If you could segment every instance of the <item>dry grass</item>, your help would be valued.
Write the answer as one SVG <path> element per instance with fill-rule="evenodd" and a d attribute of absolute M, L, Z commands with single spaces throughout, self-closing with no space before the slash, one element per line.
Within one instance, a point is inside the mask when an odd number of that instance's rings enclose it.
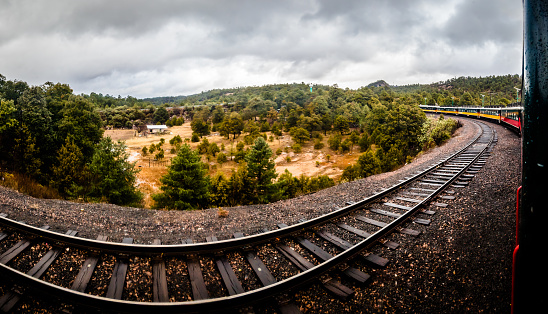
<path fill-rule="evenodd" d="M 57 190 L 48 186 L 44 186 L 40 184 L 31 178 L 27 176 L 16 173 L 8 173 L 0 172 L 0 185 L 16 190 L 20 192 L 37 198 L 50 199 L 63 199 L 60 195 Z"/>
<path fill-rule="evenodd" d="M 220 207 L 218 209 L 218 217 L 221 218 L 226 218 L 230 215 L 229 214 L 228 210 L 224 209 Z"/>

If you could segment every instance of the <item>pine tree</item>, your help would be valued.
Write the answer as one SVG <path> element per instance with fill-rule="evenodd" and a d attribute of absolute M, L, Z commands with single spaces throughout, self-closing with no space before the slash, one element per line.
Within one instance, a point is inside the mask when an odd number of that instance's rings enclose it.
<path fill-rule="evenodd" d="M 172 160 L 172 164 L 168 168 L 168 173 L 160 179 L 162 193 L 153 196 L 157 207 L 171 209 L 184 210 L 204 208 L 208 205 L 210 193 L 210 182 L 200 156 L 197 152 L 192 150 L 187 144 L 183 144 L 176 157 Z"/>
<path fill-rule="evenodd" d="M 53 173 L 55 181 L 55 185 L 57 186 L 60 193 L 64 195 L 75 196 L 79 191 L 85 177 L 86 167 L 83 154 L 79 147 L 75 144 L 73 139 L 70 136 L 65 139 L 65 143 L 59 150 L 57 156 L 58 165 L 53 167 Z"/>
<path fill-rule="evenodd" d="M 36 144 L 36 138 L 34 138 L 25 123 L 21 123 L 17 128 L 13 149 L 11 153 L 14 161 L 13 166 L 16 171 L 34 178 L 38 178 L 41 174 L 40 169 L 43 163 L 40 158 L 40 151 Z"/>
<path fill-rule="evenodd" d="M 364 178 L 376 174 L 381 173 L 381 167 L 380 162 L 372 151 L 369 149 L 359 157 L 356 165 L 358 166 L 359 173 L 359 177 Z"/>
<path fill-rule="evenodd" d="M 272 155 L 272 151 L 263 137 L 258 137 L 255 141 L 253 146 L 249 153 L 246 155 L 247 169 L 247 175 L 252 184 L 253 190 L 250 197 L 260 203 L 265 203 L 273 200 L 276 193 L 275 185 L 272 181 L 277 177 L 275 170 L 275 162 L 271 159 Z"/>
<path fill-rule="evenodd" d="M 116 144 L 109 136 L 100 141 L 91 160 L 90 166 L 89 166 L 92 179 L 91 196 L 93 197 L 106 199 L 110 203 L 121 205 L 137 204 L 142 200 L 142 196 L 139 191 L 135 188 L 136 174 L 140 171 L 135 169 L 135 164 L 128 161 L 129 154 L 126 151 L 126 146 L 119 140 Z"/>

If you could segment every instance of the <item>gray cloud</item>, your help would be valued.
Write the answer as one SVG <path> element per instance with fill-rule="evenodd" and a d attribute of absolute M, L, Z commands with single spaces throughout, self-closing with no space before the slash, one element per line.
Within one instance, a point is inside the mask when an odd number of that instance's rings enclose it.
<path fill-rule="evenodd" d="M 502 1 L 466 1 L 461 3 L 456 7 L 457 11 L 448 21 L 439 34 L 448 41 L 451 45 L 483 45 L 489 42 L 493 42 L 505 44 L 512 43 L 522 35 L 522 11 L 520 6 L 510 5 L 517 1 L 504 0 Z"/>
<path fill-rule="evenodd" d="M 426 83 L 461 75 L 481 75 L 517 73 L 521 64 L 521 2 L 510 0 L 452 0 L 443 2 L 431 0 L 409 1 L 402 0 L 382 1 L 281 0 L 275 1 L 227 0 L 147 1 L 141 0 L 49 1 L 7 0 L 0 7 L 0 72 L 9 78 L 25 80 L 32 84 L 41 84 L 46 81 L 59 81 L 70 84 L 77 92 L 98 92 L 143 97 L 194 93 L 211 88 L 298 81 L 309 81 L 355 88 L 382 78 L 393 84 Z"/>

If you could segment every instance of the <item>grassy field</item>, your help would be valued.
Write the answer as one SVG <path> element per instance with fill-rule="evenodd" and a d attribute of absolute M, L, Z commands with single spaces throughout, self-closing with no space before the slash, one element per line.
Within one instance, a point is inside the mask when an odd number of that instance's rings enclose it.
<path fill-rule="evenodd" d="M 359 156 L 359 148 L 357 144 L 350 153 L 340 154 L 328 148 L 327 142 L 329 135 L 324 137 L 324 148 L 319 150 L 313 148 L 313 139 L 302 146 L 302 152 L 294 153 L 290 146 L 294 144 L 289 134 L 284 133 L 283 137 L 267 142 L 274 153 L 280 148 L 283 152 L 279 155 L 275 155 L 276 170 L 279 175 L 286 169 L 296 176 L 303 174 L 308 176 L 327 175 L 332 178 L 338 179 L 346 167 L 356 161 Z M 150 147 L 150 145 L 159 143 L 162 137 L 165 141 L 163 147 L 165 154 L 165 159 L 170 159 L 176 155 L 170 153 L 171 146 L 168 141 L 178 134 L 184 139 L 190 139 L 192 131 L 188 122 L 180 126 L 171 127 L 165 134 L 151 135 L 144 137 L 136 136 L 136 130 L 106 130 L 104 136 L 108 136 L 115 140 L 124 140 L 127 146 L 131 161 L 135 161 L 141 171 L 138 175 L 139 190 L 145 194 L 145 207 L 152 207 L 151 195 L 159 192 L 160 183 L 159 179 L 168 172 L 166 166 L 154 165 L 152 161 L 155 158 L 151 155 L 142 156 L 141 149 L 145 146 Z M 233 161 L 229 161 L 221 165 L 213 158 L 208 162 L 204 155 L 202 160 L 210 165 L 210 176 L 220 172 L 230 175 L 231 171 L 239 165 Z M 243 135 L 237 138 L 234 143 L 215 132 L 206 137 L 210 143 L 216 143 L 220 148 L 223 143 L 225 147 L 224 152 L 228 158 L 231 145 L 235 147 L 238 141 L 243 141 Z M 188 143 L 194 150 L 199 143 Z M 267 135 L 270 139 L 271 133 L 267 131 Z M 326 155 L 330 155 L 329 162 Z"/>

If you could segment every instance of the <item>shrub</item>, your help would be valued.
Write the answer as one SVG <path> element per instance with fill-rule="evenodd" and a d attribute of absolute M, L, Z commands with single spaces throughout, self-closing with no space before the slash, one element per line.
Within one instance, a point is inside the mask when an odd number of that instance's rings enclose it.
<path fill-rule="evenodd" d="M 438 120 L 427 119 L 424 123 L 421 130 L 421 134 L 419 137 L 419 143 L 422 147 L 423 150 L 433 147 L 436 145 L 440 145 L 447 141 L 458 127 L 458 123 L 453 119 L 444 119 L 442 115 Z"/>
<path fill-rule="evenodd" d="M 207 152 L 215 157 L 216 155 L 216 154 L 220 152 L 220 149 L 216 143 L 210 143 Z"/>
<path fill-rule="evenodd" d="M 363 133 L 358 142 L 358 144 L 360 147 L 361 152 L 364 152 L 368 150 L 371 144 L 371 143 L 370 139 L 367 133 Z"/>
<path fill-rule="evenodd" d="M 358 164 L 354 164 L 356 165 L 350 165 L 345 168 L 342 175 L 341 180 L 341 181 L 346 182 L 350 182 L 355 180 L 361 177 L 360 174 L 360 168 Z"/>
<path fill-rule="evenodd" d="M 323 148 L 324 148 L 324 143 L 319 139 L 317 139 L 314 144 L 314 149 L 319 150 Z"/>
<path fill-rule="evenodd" d="M 164 150 L 162 149 L 160 149 L 158 153 L 155 155 L 155 159 L 158 160 L 162 160 L 164 157 Z"/>
<path fill-rule="evenodd" d="M 197 146 L 198 153 L 201 154 L 206 154 L 208 151 L 210 144 L 207 138 L 203 138 L 201 143 Z"/>
<path fill-rule="evenodd" d="M 350 151 L 352 144 L 351 140 L 350 139 L 346 139 L 340 144 L 340 148 L 343 153 L 346 152 Z"/>
<path fill-rule="evenodd" d="M 227 158 L 225 154 L 221 152 L 217 155 L 217 162 L 222 165 L 223 163 L 227 162 Z"/>
<path fill-rule="evenodd" d="M 303 144 L 304 143 L 310 139 L 310 135 L 308 131 L 306 130 L 307 129 L 294 127 L 290 129 L 290 134 L 295 142 L 295 143 L 299 144 Z"/>
<path fill-rule="evenodd" d="M 341 144 L 341 140 L 342 138 L 340 134 L 333 134 L 328 140 L 328 142 L 329 148 L 335 151 L 337 151 L 339 148 Z"/>
<path fill-rule="evenodd" d="M 176 135 L 176 136 L 169 140 L 169 144 L 174 146 L 178 144 L 182 144 L 183 141 L 180 135 Z"/>

